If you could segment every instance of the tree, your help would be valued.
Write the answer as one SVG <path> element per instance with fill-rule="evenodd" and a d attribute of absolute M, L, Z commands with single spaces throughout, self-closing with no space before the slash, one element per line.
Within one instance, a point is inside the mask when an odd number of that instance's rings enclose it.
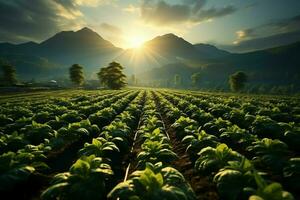
<path fill-rule="evenodd" d="M 69 70 L 70 74 L 70 78 L 73 83 L 78 86 L 81 86 L 84 82 L 83 67 L 77 64 L 73 64 L 70 68 Z"/>
<path fill-rule="evenodd" d="M 177 74 L 175 74 L 174 79 L 174 83 L 175 87 L 177 87 L 181 85 L 181 76 Z"/>
<path fill-rule="evenodd" d="M 231 75 L 230 74 L 229 81 L 229 82 L 231 90 L 236 92 L 240 91 L 244 88 L 245 84 L 246 83 L 248 78 L 246 74 L 244 72 L 240 71 L 239 71 L 235 73 Z"/>
<path fill-rule="evenodd" d="M 198 86 L 199 84 L 199 83 L 201 76 L 200 72 L 196 73 L 194 73 L 191 75 L 192 85 L 194 87 Z"/>
<path fill-rule="evenodd" d="M 8 85 L 13 85 L 17 83 L 16 74 L 16 70 L 14 66 L 8 64 L 4 64 L 3 66 L 2 64 L 3 79 L 4 83 Z"/>
<path fill-rule="evenodd" d="M 126 76 L 123 72 L 123 68 L 124 69 L 119 63 L 115 62 L 111 62 L 108 67 L 101 68 L 99 72 L 97 74 L 100 80 L 101 84 L 111 89 L 119 89 L 126 86 L 127 85 L 126 80 Z"/>

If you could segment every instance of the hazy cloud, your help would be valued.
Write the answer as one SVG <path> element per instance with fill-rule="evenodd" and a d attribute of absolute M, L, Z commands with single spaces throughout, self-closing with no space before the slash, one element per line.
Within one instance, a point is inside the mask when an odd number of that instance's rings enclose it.
<path fill-rule="evenodd" d="M 234 6 L 227 6 L 219 8 L 214 8 L 216 7 L 205 9 L 206 0 L 183 0 L 178 4 L 171 4 L 163 0 L 143 0 L 141 7 L 141 16 L 144 21 L 148 23 L 161 26 L 162 25 L 167 25 L 187 22 L 194 23 L 198 23 L 211 20 L 215 18 L 225 16 L 231 14 L 237 10 Z"/>
<path fill-rule="evenodd" d="M 102 31 L 108 32 L 114 34 L 122 34 L 122 30 L 116 26 L 115 26 L 111 24 L 106 23 L 102 23 L 100 26 L 101 30 L 104 30 Z"/>
<path fill-rule="evenodd" d="M 140 8 L 131 4 L 128 5 L 128 6 L 122 9 L 123 11 L 131 13 L 139 12 Z"/>
<path fill-rule="evenodd" d="M 234 45 L 220 45 L 216 44 L 219 48 L 227 50 L 233 52 L 249 52 L 251 51 L 265 49 L 289 44 L 298 41 L 300 41 L 300 31 L 295 31 L 293 32 L 283 33 L 269 36 L 265 37 L 255 38 L 247 40 L 240 41 L 240 42 Z"/>
<path fill-rule="evenodd" d="M 259 41 L 259 38 L 269 38 L 277 39 L 279 38 L 275 36 L 277 35 L 288 35 L 290 32 L 293 36 L 295 32 L 300 32 L 300 15 L 298 15 L 293 17 L 284 19 L 277 20 L 273 20 L 270 22 L 263 24 L 259 26 L 246 29 L 237 31 L 236 33 L 237 39 L 232 43 L 237 45 L 243 43 L 244 45 L 246 44 L 253 43 L 250 41 Z M 272 39 L 267 39 L 269 43 Z M 266 44 L 265 42 L 262 44 Z M 296 37 L 291 37 L 294 38 Z"/>
<path fill-rule="evenodd" d="M 102 5 L 109 4 L 114 0 L 75 0 L 75 2 L 77 5 L 84 6 L 92 7 L 96 7 Z"/>
<path fill-rule="evenodd" d="M 247 29 L 236 31 L 236 33 L 237 39 L 232 43 L 237 44 L 241 42 L 241 41 L 250 39 L 256 36 L 255 31 L 254 29 L 249 28 Z"/>
<path fill-rule="evenodd" d="M 230 51 L 237 52 L 244 52 L 274 47 L 291 43 L 295 42 L 300 40 L 300 15 L 299 15 L 289 18 L 274 20 L 271 21 L 262 25 L 237 31 L 236 34 L 236 39 L 233 43 L 233 45 L 218 45 L 219 47 Z"/>
<path fill-rule="evenodd" d="M 123 44 L 124 42 L 124 33 L 121 28 L 118 27 L 118 26 L 105 22 L 102 23 L 97 25 L 92 25 L 90 26 L 94 29 L 98 31 L 97 32 L 107 40 L 114 43 L 115 44 Z"/>
<path fill-rule="evenodd" d="M 30 0 L 0 0 L 0 41 L 18 42 L 22 42 L 28 40 L 39 41 L 63 29 L 78 28 L 83 22 L 79 18 L 83 15 L 76 7 L 76 2 L 71 0 L 51 0 L 53 1 L 45 0 L 32 1 Z"/>

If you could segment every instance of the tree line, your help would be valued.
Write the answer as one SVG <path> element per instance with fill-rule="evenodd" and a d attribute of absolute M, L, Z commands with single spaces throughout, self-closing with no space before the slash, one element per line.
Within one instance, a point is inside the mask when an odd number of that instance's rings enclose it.
<path fill-rule="evenodd" d="M 102 86 L 111 89 L 119 89 L 125 87 L 127 84 L 126 80 L 126 76 L 123 72 L 124 67 L 119 63 L 115 62 L 111 62 L 107 67 L 100 68 L 100 70 L 97 74 L 99 80 Z M 248 79 L 247 74 L 241 71 L 239 71 L 229 76 L 229 80 L 228 82 L 231 90 L 235 92 L 239 92 L 243 90 Z M 85 80 L 82 66 L 78 64 L 73 64 L 69 69 L 69 76 L 70 80 L 75 87 L 80 87 L 84 84 Z M 10 86 L 14 85 L 18 82 L 16 76 L 16 70 L 14 66 L 9 64 L 3 64 L 1 68 L 2 70 L 3 77 L 2 79 L 6 86 Z M 199 72 L 191 75 L 190 80 L 191 78 L 191 84 L 194 89 L 196 89 L 200 82 L 201 78 L 201 73 Z M 182 83 L 182 79 L 180 75 L 176 74 L 174 76 L 174 84 L 175 88 L 180 87 Z M 134 74 L 131 78 L 133 85 L 137 84 L 137 80 Z"/>
<path fill-rule="evenodd" d="M 127 84 L 126 80 L 126 76 L 123 72 L 123 68 L 120 63 L 114 62 L 112 62 L 106 67 L 101 68 L 99 72 L 97 74 L 99 79 L 102 86 L 111 89 L 119 89 L 126 86 Z M 13 65 L 7 64 L 6 63 L 1 65 L 2 79 L 3 84 L 6 86 L 16 86 L 18 82 L 15 68 Z M 82 66 L 78 64 L 73 64 L 69 69 L 69 76 L 70 80 L 73 84 L 76 87 L 80 87 L 84 84 L 85 80 L 85 79 Z"/>
<path fill-rule="evenodd" d="M 241 71 L 239 71 L 230 75 L 228 81 L 229 86 L 232 92 L 240 92 L 244 89 L 247 82 L 248 81 L 248 77 L 246 73 Z M 193 89 L 198 89 L 199 84 L 200 86 L 201 78 L 202 76 L 200 72 L 196 72 L 198 73 L 193 73 L 190 77 L 191 85 Z M 182 78 L 179 74 L 175 74 L 173 80 L 173 86 L 176 88 L 180 88 L 180 87 L 182 84 Z"/>

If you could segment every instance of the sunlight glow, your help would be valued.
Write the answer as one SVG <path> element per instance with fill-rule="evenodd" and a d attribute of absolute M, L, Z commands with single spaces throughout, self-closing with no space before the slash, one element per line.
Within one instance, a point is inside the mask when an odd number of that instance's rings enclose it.
<path fill-rule="evenodd" d="M 138 48 L 140 49 L 143 45 L 143 43 L 147 40 L 141 36 L 133 36 L 128 39 L 128 44 L 130 48 Z"/>

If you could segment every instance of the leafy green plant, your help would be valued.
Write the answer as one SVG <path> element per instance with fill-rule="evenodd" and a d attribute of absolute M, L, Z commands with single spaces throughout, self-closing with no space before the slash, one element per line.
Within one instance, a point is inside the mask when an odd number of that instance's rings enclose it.
<path fill-rule="evenodd" d="M 159 141 L 163 143 L 167 143 L 168 141 L 168 139 L 164 133 L 163 134 L 160 128 L 156 128 L 154 131 L 150 132 L 143 132 L 143 134 L 141 134 L 141 138 L 143 138 L 143 142 L 145 140 L 155 141 Z"/>
<path fill-rule="evenodd" d="M 97 127 L 102 127 L 108 124 L 116 114 L 116 111 L 112 108 L 108 107 L 110 108 L 105 108 L 95 113 L 90 115 L 88 119 L 92 124 L 96 124 L 99 126 Z"/>
<path fill-rule="evenodd" d="M 0 191 L 7 191 L 13 189 L 14 186 L 19 183 L 24 182 L 26 181 L 31 174 L 35 171 L 34 167 L 25 163 L 20 163 L 16 157 L 16 153 L 10 152 L 1 155 L 0 156 Z"/>
<path fill-rule="evenodd" d="M 0 114 L 0 127 L 5 126 L 8 124 L 10 124 L 14 122 L 13 119 L 3 114 Z"/>
<path fill-rule="evenodd" d="M 202 126 L 203 125 L 214 119 L 213 115 L 209 113 L 208 113 L 201 109 L 198 109 L 191 114 L 191 118 L 195 119 L 199 124 L 200 125 Z"/>
<path fill-rule="evenodd" d="M 84 136 L 88 136 L 89 134 L 89 132 L 84 128 L 77 127 L 70 124 L 69 124 L 68 128 L 64 128 L 64 127 L 58 130 L 58 132 L 57 136 L 64 139 L 65 141 L 72 142 L 76 141 L 82 137 Z"/>
<path fill-rule="evenodd" d="M 87 157 L 82 157 L 75 162 L 70 168 L 69 172 L 62 173 L 55 175 L 51 182 L 51 186 L 44 191 L 41 196 L 42 199 L 60 199 L 64 200 L 71 199 L 79 200 L 86 199 L 96 200 L 105 198 L 106 192 L 106 182 L 113 173 L 111 169 L 110 165 L 104 162 L 103 158 L 97 157 L 92 155 Z"/>
<path fill-rule="evenodd" d="M 9 115 L 14 117 L 15 120 L 25 117 L 25 118 L 30 117 L 34 116 L 33 115 L 33 112 L 29 109 L 24 106 L 16 106 L 12 108 L 9 114 Z"/>
<path fill-rule="evenodd" d="M 283 174 L 286 181 L 289 187 L 289 188 L 293 188 L 296 192 L 300 187 L 300 158 L 298 157 L 296 158 L 290 158 L 286 166 L 283 171 Z"/>
<path fill-rule="evenodd" d="M 155 141 L 147 140 L 141 145 L 142 151 L 137 155 L 138 165 L 140 167 L 144 167 L 147 162 L 156 163 L 158 162 L 169 163 L 178 157 L 177 156 L 172 150 L 171 152 L 170 148 L 171 148 L 169 144 L 165 143 L 162 142 L 164 141 Z"/>
<path fill-rule="evenodd" d="M 292 194 L 286 191 L 284 191 L 280 183 L 274 182 L 267 184 L 265 180 L 256 172 L 255 171 L 254 175 L 257 186 L 257 190 L 252 189 L 253 195 L 250 196 L 249 200 L 271 200 L 269 199 L 276 200 L 294 200 L 294 198 Z"/>
<path fill-rule="evenodd" d="M 243 149 L 247 147 L 252 144 L 252 142 L 256 141 L 257 139 L 257 137 L 256 136 L 249 133 L 250 132 L 245 129 L 242 129 L 237 126 L 238 125 L 234 125 L 226 128 L 226 129 L 220 136 L 221 141 L 231 146 L 232 147 L 238 147 Z"/>
<path fill-rule="evenodd" d="M 131 130 L 127 125 L 127 124 L 117 120 L 118 121 L 114 121 L 110 124 L 108 126 L 104 127 L 104 131 L 99 135 L 101 136 L 112 142 L 116 144 L 116 145 L 120 150 L 120 152 L 124 153 L 128 152 L 130 148 L 131 138 Z"/>
<path fill-rule="evenodd" d="M 210 106 L 208 110 L 210 113 L 216 117 L 224 117 L 222 116 L 226 113 L 228 113 L 232 110 L 231 109 L 230 107 L 223 104 L 215 104 L 211 106 Z"/>
<path fill-rule="evenodd" d="M 238 109 L 234 109 L 232 110 L 228 113 L 224 114 L 224 119 L 226 119 L 230 121 L 234 124 L 236 124 L 241 127 L 246 128 L 247 126 L 247 125 L 245 121 L 245 112 L 244 114 L 243 110 Z"/>
<path fill-rule="evenodd" d="M 220 118 L 215 118 L 211 121 L 205 124 L 204 124 L 203 128 L 208 134 L 219 135 L 226 130 L 226 128 L 232 125 L 230 121 L 226 120 L 223 120 L 223 119 L 219 117 Z"/>
<path fill-rule="evenodd" d="M 132 113 L 128 111 L 125 111 L 123 112 L 116 117 L 116 120 L 118 120 L 124 123 L 129 127 L 134 127 L 137 123 L 137 121 L 134 115 L 130 114 Z"/>
<path fill-rule="evenodd" d="M 143 119 L 143 123 L 144 125 L 139 129 L 143 129 L 146 132 L 153 132 L 156 128 L 161 127 L 159 128 L 163 129 L 163 122 L 154 114 L 156 113 L 151 114 L 149 113 L 147 114 L 148 113 L 144 114 L 144 118 L 146 115 L 147 117 L 144 121 Z"/>
<path fill-rule="evenodd" d="M 2 153 L 10 151 L 16 152 L 18 150 L 22 148 L 26 145 L 29 144 L 29 141 L 25 139 L 23 134 L 18 134 L 16 131 L 11 134 L 12 135 L 6 134 L 2 134 L 0 138 L 0 153 Z"/>
<path fill-rule="evenodd" d="M 214 182 L 216 183 L 218 191 L 219 194 L 222 199 L 234 200 L 241 199 L 241 197 L 246 194 L 243 194 L 244 188 L 253 186 L 253 183 L 255 186 L 254 177 L 252 173 L 253 167 L 250 161 L 243 157 L 241 161 L 229 161 L 227 166 L 226 166 L 220 170 L 219 171 L 214 177 Z"/>
<path fill-rule="evenodd" d="M 197 158 L 197 153 L 202 149 L 206 147 L 216 147 L 219 142 L 218 138 L 215 136 L 207 134 L 204 130 L 202 130 L 200 131 L 199 129 L 192 134 L 193 135 L 188 135 L 183 138 L 182 141 L 183 143 L 187 145 L 186 151 L 189 153 L 193 161 L 194 160 Z"/>
<path fill-rule="evenodd" d="M 284 133 L 284 130 L 282 130 L 279 124 L 275 121 L 268 117 L 264 116 L 256 116 L 256 118 L 252 124 L 251 128 L 252 132 L 260 137 L 276 138 L 280 138 Z"/>
<path fill-rule="evenodd" d="M 198 154 L 199 156 L 195 163 L 195 168 L 201 173 L 210 173 L 208 174 L 215 172 L 224 167 L 227 165 L 228 161 L 240 161 L 242 157 L 241 156 L 241 155 L 229 148 L 228 148 L 226 144 L 220 143 L 216 148 L 210 147 L 203 148 Z"/>
<path fill-rule="evenodd" d="M 56 116 L 55 119 L 49 120 L 46 124 L 50 126 L 51 127 L 53 128 L 51 129 L 57 130 L 63 127 L 63 126 L 67 126 L 68 124 L 69 123 L 65 121 L 60 119 L 60 118 Z"/>
<path fill-rule="evenodd" d="M 87 156 L 94 155 L 97 157 L 110 157 L 110 154 L 115 152 L 119 152 L 119 150 L 117 146 L 112 142 L 110 142 L 105 139 L 101 137 L 97 137 L 99 138 L 93 139 L 91 144 L 87 143 L 85 143 L 84 148 L 83 148 L 79 150 L 79 154 L 82 156 Z"/>
<path fill-rule="evenodd" d="M 187 126 L 193 125 L 197 126 L 197 122 L 195 120 L 191 119 L 188 117 L 181 116 L 178 120 L 175 120 L 177 121 L 170 126 L 175 129 L 176 133 L 176 136 L 180 139 L 182 139 L 186 134 L 184 130 Z"/>
<path fill-rule="evenodd" d="M 53 118 L 54 118 L 49 112 L 45 111 L 37 113 L 31 118 L 38 123 L 45 123 Z"/>
<path fill-rule="evenodd" d="M 287 130 L 284 134 L 283 138 L 282 139 L 288 146 L 289 148 L 298 152 L 300 151 L 300 128 L 298 127 L 293 127 L 292 130 Z"/>
<path fill-rule="evenodd" d="M 167 118 L 171 121 L 174 122 L 178 119 L 181 117 L 179 116 L 185 116 L 183 112 L 181 111 L 176 107 L 171 107 L 166 113 Z"/>
<path fill-rule="evenodd" d="M 136 199 L 145 200 L 155 200 L 159 199 L 172 200 L 176 199 L 179 200 L 183 199 L 188 200 L 192 200 L 196 199 L 194 192 L 188 184 L 184 179 L 183 175 L 175 169 L 170 167 L 166 167 L 161 169 L 154 169 L 147 164 L 145 170 L 133 172 L 129 180 L 118 184 L 108 195 L 108 198 L 115 199 L 119 198 L 122 200 Z"/>
<path fill-rule="evenodd" d="M 82 117 L 77 111 L 69 111 L 69 112 L 64 114 L 59 118 L 63 121 L 65 121 L 69 123 L 73 123 L 81 121 L 83 119 L 83 115 Z"/>
<path fill-rule="evenodd" d="M 43 139 L 48 139 L 54 135 L 54 131 L 52 129 L 49 125 L 36 123 L 35 120 L 34 122 L 33 120 L 31 125 L 27 125 L 23 128 L 20 131 L 20 133 L 24 134 L 24 138 L 28 140 L 33 144 L 36 145 L 41 143 L 45 140 Z"/>
<path fill-rule="evenodd" d="M 277 139 L 273 140 L 268 138 L 261 139 L 263 140 L 253 142 L 253 145 L 248 147 L 247 150 L 254 153 L 257 157 L 254 157 L 253 160 L 256 164 L 262 167 L 266 166 L 271 168 L 274 172 L 281 172 L 282 169 L 286 162 L 286 161 L 285 157 L 288 151 L 288 149 L 287 145 L 283 142 Z"/>

